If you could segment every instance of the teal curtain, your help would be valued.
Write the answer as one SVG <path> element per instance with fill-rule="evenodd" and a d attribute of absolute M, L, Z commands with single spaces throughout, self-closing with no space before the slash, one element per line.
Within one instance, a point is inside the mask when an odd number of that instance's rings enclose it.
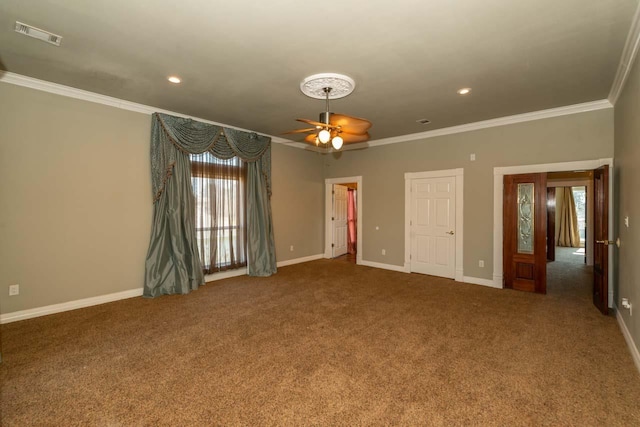
<path fill-rule="evenodd" d="M 259 135 L 159 113 L 152 115 L 151 144 L 151 166 L 154 209 L 151 237 L 145 267 L 144 297 L 153 297 L 165 294 L 185 294 L 204 284 L 203 268 L 198 253 L 195 229 L 195 204 L 191 184 L 190 154 L 199 154 L 207 151 L 220 159 L 228 159 L 237 156 L 248 165 L 247 206 L 247 225 L 248 269 L 251 276 L 268 276 L 277 272 L 270 202 L 271 190 L 270 180 L 271 176 L 270 138 Z"/>
<path fill-rule="evenodd" d="M 247 222 L 249 226 L 247 230 L 247 255 L 249 276 L 268 276 L 276 272 L 276 263 L 275 252 L 273 244 L 274 240 L 271 218 L 271 210 L 265 177 L 261 172 L 260 165 L 256 162 L 248 164 L 247 177 Z"/>

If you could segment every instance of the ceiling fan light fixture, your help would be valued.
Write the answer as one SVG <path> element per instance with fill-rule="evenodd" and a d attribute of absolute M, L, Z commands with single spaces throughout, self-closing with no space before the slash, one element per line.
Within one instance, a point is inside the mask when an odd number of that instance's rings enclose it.
<path fill-rule="evenodd" d="M 321 143 L 326 144 L 331 139 L 331 135 L 329 131 L 325 129 L 322 129 L 318 134 L 318 139 L 319 139 Z"/>
<path fill-rule="evenodd" d="M 343 145 L 343 138 L 339 136 L 337 136 L 332 139 L 332 145 L 334 149 L 339 150 L 340 150 Z"/>

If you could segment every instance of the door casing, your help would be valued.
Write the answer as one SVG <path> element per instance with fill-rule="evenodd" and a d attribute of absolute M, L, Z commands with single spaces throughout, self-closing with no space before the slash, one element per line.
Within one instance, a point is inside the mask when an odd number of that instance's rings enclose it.
<path fill-rule="evenodd" d="M 493 281 L 494 287 L 503 288 L 503 183 L 504 175 L 547 172 L 560 172 L 570 170 L 587 170 L 596 169 L 602 166 L 608 166 L 610 174 L 612 176 L 613 158 L 603 158 L 605 159 L 530 165 L 503 167 L 494 167 L 494 221 L 493 260 Z M 609 240 L 615 240 L 613 237 L 613 179 L 609 179 L 609 216 L 608 220 L 609 228 Z M 612 309 L 613 299 L 613 268 L 609 268 L 608 274 L 609 286 L 608 305 Z M 609 261 L 609 266 L 613 266 L 613 254 L 610 250 L 608 257 Z"/>

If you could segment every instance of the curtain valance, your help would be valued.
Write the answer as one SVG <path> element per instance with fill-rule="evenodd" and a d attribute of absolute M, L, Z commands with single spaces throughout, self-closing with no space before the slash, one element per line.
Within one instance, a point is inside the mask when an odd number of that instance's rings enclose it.
<path fill-rule="evenodd" d="M 220 159 L 229 159 L 236 156 L 245 162 L 261 162 L 260 169 L 266 181 L 268 194 L 271 195 L 271 167 L 270 150 L 271 138 L 253 133 L 200 122 L 190 119 L 159 113 L 154 113 L 152 117 L 152 132 L 151 139 L 157 143 L 151 143 L 151 157 L 152 179 L 154 202 L 158 200 L 164 189 L 168 178 L 172 173 L 176 160 L 176 149 L 185 154 L 197 154 L 208 152 Z"/>

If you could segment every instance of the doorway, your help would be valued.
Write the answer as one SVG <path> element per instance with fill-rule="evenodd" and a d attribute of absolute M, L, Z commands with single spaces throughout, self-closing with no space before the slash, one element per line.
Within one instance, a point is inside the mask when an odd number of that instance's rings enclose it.
<path fill-rule="evenodd" d="M 591 237 L 594 231 L 593 226 L 594 193 L 593 188 L 593 170 L 588 171 L 566 172 L 552 172 L 548 173 L 547 185 L 548 239 L 547 238 L 549 261 L 554 261 L 554 252 L 564 256 L 564 261 L 572 261 L 581 262 L 589 266 L 593 266 L 593 250 Z M 574 252 L 567 248 L 575 248 Z"/>
<path fill-rule="evenodd" d="M 600 160 L 524 166 L 494 168 L 494 286 L 503 287 L 505 271 L 504 266 L 504 227 L 510 226 L 503 223 L 504 188 L 505 176 L 523 174 L 545 174 L 549 172 L 559 172 L 569 170 L 587 170 L 608 172 L 612 167 L 612 159 L 600 159 Z M 586 236 L 585 242 L 596 239 L 600 240 L 610 238 L 613 231 L 612 222 L 612 206 L 610 199 L 605 202 L 601 200 L 600 204 L 607 207 L 603 213 L 595 216 L 594 225 L 599 216 L 608 226 L 608 235 L 600 237 L 595 231 L 590 237 Z M 606 307 L 611 305 L 613 301 L 613 285 L 612 276 L 613 270 L 599 272 L 611 283 L 605 294 L 601 295 L 604 307 L 596 304 L 602 311 L 606 313 Z M 599 261 L 611 264 L 613 255 L 611 251 L 602 251 L 596 254 Z M 605 186 L 608 192 L 612 194 L 612 182 L 605 179 Z M 556 264 L 551 270 L 551 275 L 554 275 L 554 271 L 566 273 L 566 268 L 555 269 Z M 589 286 L 593 289 L 598 288 L 594 284 L 598 280 L 592 280 Z M 597 268 L 588 267 L 588 270 L 596 272 Z M 595 253 L 599 249 L 605 249 L 595 247 Z M 603 187 L 599 192 L 593 192 L 602 194 Z"/>
<path fill-rule="evenodd" d="M 363 203 L 362 176 L 349 177 L 325 179 L 325 258 L 331 259 L 336 257 L 360 264 L 362 263 L 362 225 Z M 355 217 L 349 218 L 349 197 L 353 197 L 352 201 L 355 208 Z M 336 204 L 336 194 L 338 194 L 338 199 Z M 355 242 L 350 240 L 355 236 Z M 353 233 L 350 233 L 350 226 L 352 229 Z"/>

